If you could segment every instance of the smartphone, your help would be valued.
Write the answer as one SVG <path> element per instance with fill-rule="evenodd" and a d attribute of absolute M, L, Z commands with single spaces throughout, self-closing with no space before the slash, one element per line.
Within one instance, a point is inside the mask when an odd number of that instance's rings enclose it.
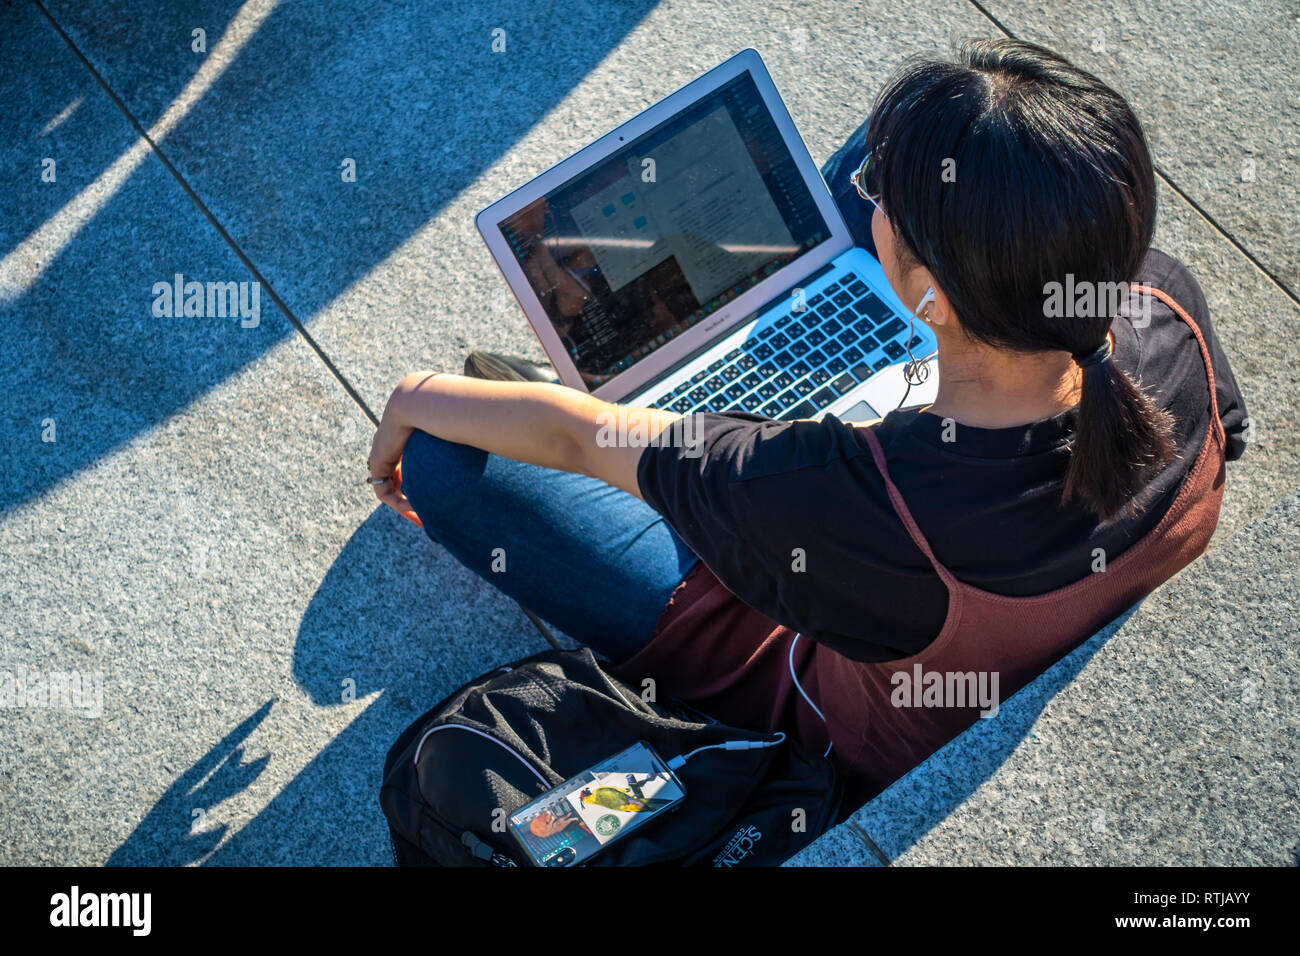
<path fill-rule="evenodd" d="M 583 864 L 615 842 L 639 830 L 653 820 L 679 806 L 687 791 L 677 776 L 647 742 L 641 741 L 558 785 L 509 816 L 509 830 L 535 866 L 565 867 Z"/>

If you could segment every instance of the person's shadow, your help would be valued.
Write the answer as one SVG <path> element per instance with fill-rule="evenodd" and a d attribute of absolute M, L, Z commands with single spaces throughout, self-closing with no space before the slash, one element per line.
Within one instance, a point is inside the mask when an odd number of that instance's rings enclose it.
<path fill-rule="evenodd" d="M 248 787 L 263 772 L 270 755 L 244 762 L 244 743 L 271 711 L 274 701 L 270 700 L 238 725 L 170 786 L 126 841 L 112 853 L 105 865 L 181 865 L 201 859 L 212 851 L 224 837 L 228 829 L 225 825 L 207 826 L 201 811 L 192 808 L 213 806 Z"/>
<path fill-rule="evenodd" d="M 457 686 L 500 663 L 545 649 L 547 642 L 512 601 L 483 582 L 387 508 L 379 507 L 356 531 L 325 576 L 302 618 L 293 653 L 293 678 L 317 708 L 344 706 L 345 699 L 378 696 L 274 797 L 257 816 L 222 845 L 225 828 L 190 831 L 190 806 L 212 806 L 249 786 L 265 767 L 270 755 L 242 763 L 244 742 L 270 713 L 276 701 L 264 703 L 174 783 L 126 841 L 111 856 L 108 864 L 321 865 L 389 864 L 388 833 L 378 802 L 382 765 L 389 747 L 403 729 Z"/>
<path fill-rule="evenodd" d="M 377 693 L 377 698 L 302 769 L 249 823 L 224 843 L 225 828 L 190 831 L 189 807 L 214 805 L 249 786 L 266 766 L 269 754 L 244 762 L 244 742 L 271 711 L 275 700 L 262 705 L 176 781 L 110 860 L 109 864 L 347 865 L 391 863 L 386 825 L 378 801 L 382 767 L 389 746 L 408 725 L 461 684 L 498 664 L 542 650 L 547 644 L 514 603 L 468 571 L 402 519 L 381 506 L 359 527 L 326 575 L 302 618 L 293 653 L 293 677 L 317 707 L 340 707 L 350 686 L 358 700 Z M 997 720 L 982 721 L 869 804 L 859 819 L 876 832 L 888 832 L 891 858 L 917 841 L 958 806 L 1012 754 L 1048 702 L 1078 674 L 1092 656 L 1128 618 L 1130 610 L 1003 704 Z"/>
<path fill-rule="evenodd" d="M 488 10 L 472 5 L 413 2 L 369 5 L 365 17 L 331 25 L 315 4 L 279 4 L 249 35 L 223 73 L 190 104 L 160 146 L 305 325 L 367 276 L 482 176 L 578 86 L 656 6 L 657 0 L 583 0 L 575 6 L 505 0 Z M 0 384 L 9 408 L 38 412 L 0 416 L 0 443 L 25 448 L 57 420 L 58 442 L 20 468 L 0 469 L 0 516 L 21 506 L 164 423 L 298 334 L 263 294 L 261 323 L 232 335 L 230 322 L 157 320 L 150 311 L 152 282 L 160 278 L 253 279 L 205 225 L 179 235 L 168 228 L 200 219 L 187 196 L 152 155 L 110 189 L 84 222 L 77 217 L 95 182 L 128 155 L 135 137 L 83 68 L 68 56 L 32 74 L 49 103 L 69 104 L 67 121 L 47 140 L 28 96 L 0 97 L 0 116 L 35 156 L 55 140 L 75 145 L 75 172 L 45 187 L 0 193 L 0 261 L 14 254 L 22 276 L 48 252 L 49 259 L 31 285 L 0 283 Z M 443 692 L 494 662 L 545 646 L 518 609 L 423 541 L 394 557 L 405 523 L 376 513 L 361 527 L 327 574 L 302 621 L 293 664 L 298 683 L 319 706 L 342 706 L 342 681 L 354 679 L 357 697 L 383 692 L 232 841 L 201 812 L 247 790 L 272 764 L 256 743 L 289 706 L 270 692 L 172 784 L 108 860 L 114 864 L 185 864 L 216 854 L 222 862 L 383 862 L 375 789 L 386 740 Z M 146 129 L 175 107 L 206 60 L 186 57 L 184 69 L 139 66 L 176 63 L 177 42 L 197 26 L 191 4 L 162 3 L 147 20 L 105 35 L 96 5 L 58 4 L 52 15 L 122 94 L 127 107 Z M 0 4 L 0 40 L 18 59 L 45 44 L 67 55 L 62 38 L 32 4 Z M 214 50 L 248 6 L 240 0 L 218 0 L 201 19 Z M 359 160 L 355 188 L 337 189 L 343 155 Z M 24 245 L 53 222 L 60 243 Z M 195 269 L 225 261 L 221 275 L 196 275 Z M 580 43 L 570 30 L 576 16 L 584 25 Z"/>

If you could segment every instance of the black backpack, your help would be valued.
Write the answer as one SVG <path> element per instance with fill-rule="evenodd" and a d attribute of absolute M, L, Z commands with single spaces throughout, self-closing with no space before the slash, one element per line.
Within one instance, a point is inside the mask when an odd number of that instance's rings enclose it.
<path fill-rule="evenodd" d="M 386 756 L 380 802 L 389 825 L 395 862 L 400 866 L 532 866 L 505 827 L 505 818 L 541 794 L 640 740 L 649 743 L 665 761 L 707 745 L 739 740 L 772 741 L 780 737 L 721 724 L 677 700 L 649 701 L 603 667 L 589 649 L 549 650 L 489 672 L 458 689 L 404 731 Z M 591 858 L 590 866 L 770 866 L 782 863 L 841 820 L 842 786 L 830 761 L 788 740 L 760 749 L 702 751 L 676 771 L 687 791 L 683 804 Z"/>

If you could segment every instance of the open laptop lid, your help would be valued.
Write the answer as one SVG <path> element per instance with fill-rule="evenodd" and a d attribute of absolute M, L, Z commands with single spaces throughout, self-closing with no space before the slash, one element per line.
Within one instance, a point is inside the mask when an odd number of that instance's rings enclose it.
<path fill-rule="evenodd" d="M 480 212 L 477 226 L 563 383 L 615 401 L 631 396 L 755 313 L 761 306 L 853 245 L 850 233 L 756 50 L 746 49 Z"/>

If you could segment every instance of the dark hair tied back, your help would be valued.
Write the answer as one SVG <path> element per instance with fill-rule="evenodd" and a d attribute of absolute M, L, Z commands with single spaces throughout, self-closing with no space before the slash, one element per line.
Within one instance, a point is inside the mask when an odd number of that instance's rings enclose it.
<path fill-rule="evenodd" d="M 1127 506 L 1173 455 L 1172 420 L 1109 357 L 1108 333 L 1114 314 L 1051 315 L 1045 300 L 1051 283 L 1090 283 L 1099 290 L 1133 282 L 1148 251 L 1155 226 L 1156 194 L 1154 171 L 1141 126 L 1124 99 L 1091 74 L 1038 45 L 1008 40 L 979 40 L 961 45 L 954 63 L 918 58 L 905 63 L 880 95 L 873 112 L 865 147 L 878 151 L 879 184 L 901 260 L 923 263 L 943 288 L 966 334 L 992 347 L 1028 352 L 1065 351 L 1082 359 L 1082 391 L 1064 494 L 1106 519 Z"/>

